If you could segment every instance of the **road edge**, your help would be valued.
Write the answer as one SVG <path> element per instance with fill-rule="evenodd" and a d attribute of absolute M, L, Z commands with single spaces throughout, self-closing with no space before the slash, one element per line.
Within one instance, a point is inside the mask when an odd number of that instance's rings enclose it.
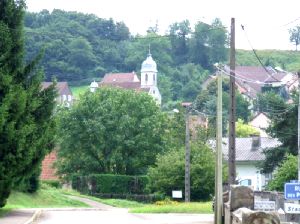
<path fill-rule="evenodd" d="M 22 224 L 33 224 L 36 219 L 41 215 L 42 211 L 42 209 L 37 209 L 29 220 Z"/>

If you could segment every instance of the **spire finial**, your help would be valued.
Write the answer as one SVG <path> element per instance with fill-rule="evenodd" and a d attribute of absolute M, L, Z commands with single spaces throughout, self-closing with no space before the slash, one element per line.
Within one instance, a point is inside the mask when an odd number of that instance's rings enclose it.
<path fill-rule="evenodd" d="M 148 51 L 148 56 L 151 56 L 151 44 L 149 44 L 149 51 L 148 49 L 149 53 Z"/>

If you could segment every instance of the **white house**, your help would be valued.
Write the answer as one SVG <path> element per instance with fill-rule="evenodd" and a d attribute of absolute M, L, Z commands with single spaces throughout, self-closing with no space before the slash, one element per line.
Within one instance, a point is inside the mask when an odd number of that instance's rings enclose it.
<path fill-rule="evenodd" d="M 263 137 L 271 137 L 266 133 L 266 129 L 270 126 L 271 120 L 267 117 L 265 113 L 258 113 L 249 123 L 250 125 L 260 132 L 260 136 Z"/>
<path fill-rule="evenodd" d="M 263 151 L 264 149 L 278 147 L 281 143 L 277 139 L 265 137 L 253 136 L 255 137 L 241 138 L 236 138 L 236 163 L 237 181 L 241 185 L 251 186 L 255 190 L 263 190 L 267 184 L 271 177 L 271 174 L 263 174 L 258 167 L 258 162 L 263 161 L 265 158 Z M 225 162 L 228 161 L 228 138 L 223 138 L 222 143 L 222 150 Z M 214 150 L 215 148 L 215 140 L 212 140 L 208 142 Z"/>

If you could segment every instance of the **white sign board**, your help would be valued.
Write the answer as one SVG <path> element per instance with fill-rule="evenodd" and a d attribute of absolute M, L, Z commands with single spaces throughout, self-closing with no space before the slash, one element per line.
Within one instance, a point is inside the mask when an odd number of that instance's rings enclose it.
<path fill-rule="evenodd" d="M 172 198 L 182 198 L 182 191 L 172 191 Z"/>
<path fill-rule="evenodd" d="M 284 211 L 287 213 L 296 214 L 300 214 L 300 204 L 288 203 L 284 203 Z"/>
<path fill-rule="evenodd" d="M 259 201 L 255 200 L 254 203 L 254 210 L 270 211 L 275 211 L 275 201 Z"/>

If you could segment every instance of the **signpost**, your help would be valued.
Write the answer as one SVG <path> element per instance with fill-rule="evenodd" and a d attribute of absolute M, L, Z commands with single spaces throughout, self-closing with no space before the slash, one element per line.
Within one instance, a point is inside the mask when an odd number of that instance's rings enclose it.
<path fill-rule="evenodd" d="M 256 201 L 255 199 L 254 204 L 254 210 L 270 211 L 275 211 L 276 207 L 275 205 L 275 201 Z"/>
<path fill-rule="evenodd" d="M 173 190 L 172 193 L 172 198 L 181 199 L 182 197 L 182 191 L 180 190 L 176 190 L 178 191 Z"/>
<path fill-rule="evenodd" d="M 285 199 L 290 200 L 300 200 L 300 183 L 285 183 L 284 190 Z"/>
<path fill-rule="evenodd" d="M 290 203 L 284 203 L 284 210 L 286 213 L 293 214 L 300 214 L 300 204 Z"/>

